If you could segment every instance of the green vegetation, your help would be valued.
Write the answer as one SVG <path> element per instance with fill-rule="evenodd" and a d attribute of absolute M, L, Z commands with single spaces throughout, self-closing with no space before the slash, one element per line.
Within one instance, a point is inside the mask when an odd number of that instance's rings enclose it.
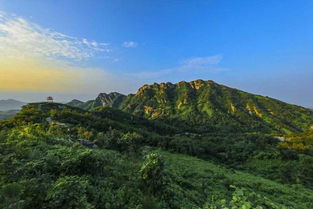
<path fill-rule="evenodd" d="M 246 93 L 235 90 L 233 98 L 238 100 L 237 109 L 240 103 L 247 103 L 251 109 L 257 100 L 259 106 L 281 109 L 282 115 L 265 118 L 266 114 L 259 109 L 252 114 L 225 112 L 225 107 L 215 108 L 225 100 L 216 95 L 228 95 L 226 90 L 213 95 L 218 89 L 201 90 L 202 93 L 190 89 L 190 84 L 200 91 L 202 85 L 216 85 L 210 82 L 206 83 L 198 82 L 153 85 L 153 88 L 162 88 L 155 93 L 151 86 L 144 86 L 137 94 L 118 101 L 115 97 L 108 101 L 116 101 L 110 105 L 119 103 L 119 108 L 133 109 L 132 114 L 110 107 L 93 107 L 89 110 L 73 106 L 85 104 L 74 100 L 72 106 L 53 103 L 38 103 L 28 104 L 12 118 L 0 122 L 0 208 L 28 209 L 39 208 L 78 208 L 101 209 L 138 208 L 136 209 L 163 208 L 232 209 L 267 208 L 306 209 L 313 208 L 313 132 L 308 127 L 305 132 L 303 127 L 311 125 L 310 113 L 303 108 L 285 104 L 275 100 L 258 96 L 251 97 Z M 140 113 L 139 106 L 161 107 L 164 112 L 153 116 Z M 208 95 L 214 102 L 192 103 L 200 98 L 206 99 Z M 141 97 L 145 97 L 136 106 L 128 104 Z M 172 109 L 181 102 L 186 105 L 178 109 Z M 171 99 L 163 93 L 168 91 L 172 93 Z M 253 114 L 262 114 L 262 119 Z M 249 123 L 242 122 L 246 117 Z M 147 113 L 152 109 L 146 108 Z M 296 114 L 298 119 L 293 120 Z M 104 95 L 105 99 L 111 98 Z M 156 98 L 162 103 L 157 103 Z"/>
<path fill-rule="evenodd" d="M 180 154 L 173 154 L 169 152 L 157 150 L 145 146 L 136 150 L 136 153 L 110 151 L 106 149 L 91 149 L 74 141 L 60 133 L 59 128 L 51 126 L 47 129 L 40 125 L 29 125 L 2 132 L 1 136 L 6 138 L 0 142 L 1 156 L 0 164 L 1 172 L 1 208 L 223 208 L 257 208 L 308 208 L 312 208 L 313 196 L 312 190 L 300 185 L 288 185 L 279 183 L 246 173 L 238 171 L 206 161 Z"/>

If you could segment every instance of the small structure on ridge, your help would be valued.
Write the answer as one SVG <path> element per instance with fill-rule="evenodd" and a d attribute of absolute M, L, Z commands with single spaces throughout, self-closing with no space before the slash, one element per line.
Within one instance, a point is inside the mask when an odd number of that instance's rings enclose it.
<path fill-rule="evenodd" d="M 47 98 L 47 102 L 49 103 L 53 103 L 53 97 L 49 96 Z"/>

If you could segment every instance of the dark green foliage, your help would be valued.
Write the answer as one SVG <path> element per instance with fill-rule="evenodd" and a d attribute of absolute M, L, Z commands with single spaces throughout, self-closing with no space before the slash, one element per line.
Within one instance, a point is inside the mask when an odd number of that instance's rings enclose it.
<path fill-rule="evenodd" d="M 265 197 L 263 197 L 260 195 L 254 192 L 252 192 L 246 189 L 241 189 L 234 186 L 230 186 L 231 189 L 235 189 L 232 195 L 231 199 L 227 200 L 225 199 L 219 200 L 215 200 L 213 199 L 210 203 L 206 203 L 206 204 L 203 209 L 217 209 L 221 208 L 230 209 L 239 209 L 243 208 L 248 209 L 256 209 L 271 208 L 278 209 L 283 207 L 282 205 L 276 204 L 271 201 Z"/>
<path fill-rule="evenodd" d="M 0 205 L 1 206 L 5 208 L 9 208 L 16 209 L 22 208 L 23 206 L 24 201 L 22 200 L 21 199 L 21 195 L 23 191 L 23 186 L 17 183 L 8 183 L 10 184 L 3 185 L 0 191 L 0 202 L 3 202 Z"/>
<path fill-rule="evenodd" d="M 42 126 L 33 125 L 31 126 L 24 126 L 14 129 L 7 133 L 7 138 L 0 141 L 1 158 L 0 162 L 1 178 L 1 201 L 0 208 L 18 208 L 17 205 L 22 208 L 103 208 L 102 206 L 106 204 L 116 204 L 116 207 L 110 206 L 105 208 L 131 208 L 134 203 L 130 201 L 124 196 L 137 193 L 139 196 L 135 198 L 138 203 L 141 201 L 138 191 L 135 192 L 136 186 L 131 187 L 130 179 L 135 178 L 141 167 L 134 162 L 129 166 L 125 157 L 115 152 L 104 150 L 95 150 L 87 148 L 66 138 L 52 131 L 46 130 Z M 115 188 L 123 188 L 124 182 L 129 182 L 130 187 L 121 191 Z M 113 200 L 118 197 L 122 195 L 119 200 Z"/>
<path fill-rule="evenodd" d="M 147 189 L 147 191 L 154 194 L 163 190 L 164 184 L 164 163 L 162 158 L 156 153 L 151 153 L 145 156 L 145 160 L 140 170 L 140 174 L 145 186 Z"/>
<path fill-rule="evenodd" d="M 55 208 L 66 209 L 70 208 L 81 209 L 89 209 L 94 208 L 92 204 L 88 203 L 87 196 L 87 191 L 89 184 L 87 179 L 81 177 L 75 176 L 66 176 L 64 177 L 60 177 L 51 187 L 48 191 L 46 197 L 48 208 L 54 209 Z"/>
<path fill-rule="evenodd" d="M 1 173 L 0 208 L 120 208 L 215 208 L 235 206 L 239 208 L 245 205 L 254 208 L 261 206 L 265 208 L 312 208 L 313 192 L 300 185 L 285 185 L 246 173 L 237 171 L 206 161 L 184 155 L 179 155 L 161 151 L 156 151 L 152 148 L 146 147 L 142 151 L 138 150 L 138 157 L 103 149 L 91 149 L 72 141 L 65 136 L 59 135 L 56 129 L 48 130 L 39 125 L 29 125 L 15 128 L 5 133 L 6 139 L 0 140 L 0 167 Z"/>

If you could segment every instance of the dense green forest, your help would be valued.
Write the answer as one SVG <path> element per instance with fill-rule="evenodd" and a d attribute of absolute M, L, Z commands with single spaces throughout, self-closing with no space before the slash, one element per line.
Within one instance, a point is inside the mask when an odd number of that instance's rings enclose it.
<path fill-rule="evenodd" d="M 313 208 L 313 133 L 309 129 L 305 132 L 295 131 L 287 135 L 275 131 L 263 132 L 263 129 L 243 131 L 229 130 L 227 126 L 200 132 L 192 126 L 188 130 L 185 123 L 172 123 L 168 120 L 149 119 L 145 116 L 135 115 L 108 107 L 95 107 L 90 110 L 54 103 L 35 103 L 27 105 L 11 119 L 0 122 L 0 208 L 65 208 L 110 208 L 114 209 L 127 208 L 187 208 L 215 209 L 222 208 L 293 208 L 298 209 Z M 306 114 L 303 119 L 310 116 Z"/>

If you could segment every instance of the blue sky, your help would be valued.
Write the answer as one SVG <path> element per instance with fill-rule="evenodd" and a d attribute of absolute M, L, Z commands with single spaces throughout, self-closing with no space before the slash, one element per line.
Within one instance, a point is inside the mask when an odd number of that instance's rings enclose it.
<path fill-rule="evenodd" d="M 310 93 L 313 88 L 313 1 L 309 0 L 292 1 L 248 0 L 231 1 L 227 0 L 203 0 L 191 1 L 185 0 L 159 1 L 129 0 L 109 0 L 105 1 L 69 0 L 65 1 L 55 0 L 0 0 L 0 10 L 5 17 L 2 21 L 4 32 L 0 30 L 0 48 L 2 40 L 7 48 L 15 48 L 28 54 L 34 54 L 30 67 L 35 65 L 38 69 L 27 74 L 40 74 L 40 66 L 47 63 L 51 66 L 45 75 L 54 78 L 53 83 L 63 88 L 48 87 L 41 88 L 39 83 L 33 88 L 23 82 L 23 77 L 28 80 L 27 76 L 21 75 L 21 87 L 0 85 L 0 98 L 12 97 L 25 100 L 37 100 L 49 93 L 54 95 L 61 100 L 76 98 L 86 100 L 94 97 L 100 92 L 119 91 L 123 93 L 132 93 L 144 83 L 201 79 L 211 80 L 247 91 L 277 98 L 292 103 L 307 106 L 313 106 L 313 98 Z M 19 31 L 27 27 L 27 37 L 18 37 Z M 50 43 L 61 46 L 56 49 L 46 43 Z M 0 72 L 4 73 L 9 69 L 7 64 Z M 35 42 L 39 39 L 46 40 L 47 36 L 50 41 Z M 72 74 L 81 75 L 76 80 Z M 24 45 L 10 44 L 10 41 Z M 42 82 L 44 76 L 38 76 Z M 24 59 L 22 66 L 27 65 Z M 4 35 L 9 31 L 12 35 Z M 66 75 L 61 74 L 63 68 Z M 39 32 L 41 38 L 36 38 Z M 59 32 L 62 36 L 54 35 Z"/>

